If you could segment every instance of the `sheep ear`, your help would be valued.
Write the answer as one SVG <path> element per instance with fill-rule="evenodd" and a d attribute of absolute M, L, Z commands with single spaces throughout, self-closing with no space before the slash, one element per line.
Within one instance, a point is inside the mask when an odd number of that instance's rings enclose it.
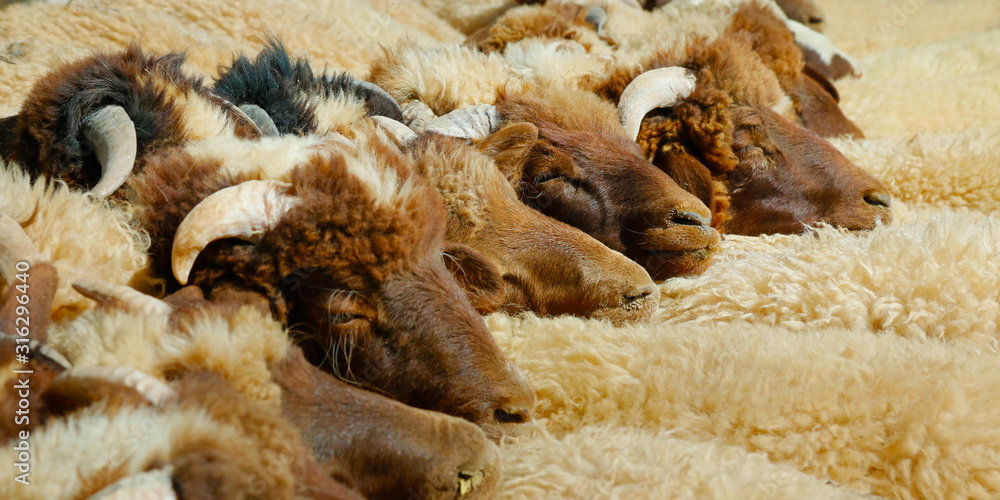
<path fill-rule="evenodd" d="M 482 153 L 492 158 L 500 170 L 509 178 L 520 178 L 523 167 L 527 159 L 528 154 L 538 138 L 538 130 L 536 126 L 530 123 L 516 123 L 505 127 L 486 137 L 477 147 Z"/>
<path fill-rule="evenodd" d="M 805 64 L 803 72 L 805 78 L 810 78 L 816 82 L 831 95 L 835 102 L 840 102 L 839 92 L 831 81 L 813 67 L 808 64 Z"/>
<path fill-rule="evenodd" d="M 460 243 L 452 242 L 446 242 L 443 254 L 446 267 L 467 293 L 472 304 L 480 314 L 487 314 L 495 311 L 502 305 L 505 294 L 505 287 L 499 269 L 479 252 L 471 247 Z"/>

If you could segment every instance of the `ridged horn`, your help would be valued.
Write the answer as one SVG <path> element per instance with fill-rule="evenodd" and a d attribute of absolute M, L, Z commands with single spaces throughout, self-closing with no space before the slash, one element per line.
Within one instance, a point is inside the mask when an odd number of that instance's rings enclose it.
<path fill-rule="evenodd" d="M 408 127 L 400 122 L 384 116 L 373 116 L 372 118 L 378 126 L 384 130 L 397 144 L 401 146 L 407 143 L 416 137 L 416 133 Z"/>
<path fill-rule="evenodd" d="M 173 309 L 167 303 L 157 298 L 147 295 L 127 286 L 111 284 L 100 280 L 84 279 L 73 283 L 73 288 L 83 295 L 105 306 L 123 309 L 129 312 L 142 314 L 146 316 L 163 317 L 168 317 Z"/>
<path fill-rule="evenodd" d="M 397 112 L 399 113 L 399 116 L 403 116 L 403 110 L 397 101 L 385 90 L 374 83 L 358 80 L 358 83 L 361 88 L 366 89 L 370 92 L 381 96 L 392 104 Z"/>
<path fill-rule="evenodd" d="M 29 352 L 40 354 L 59 365 L 65 370 L 72 368 L 72 364 L 60 353 L 54 349 L 43 343 L 33 339 L 30 339 L 28 343 Z M 17 336 L 4 332 L 0 332 L 0 337 L 3 337 L 11 339 L 22 339 L 25 337 Z"/>
<path fill-rule="evenodd" d="M 238 108 L 254 123 L 256 124 L 262 136 L 278 136 L 280 134 L 274 122 L 267 112 L 262 108 L 256 105 L 250 104 L 245 104 Z"/>
<path fill-rule="evenodd" d="M 696 86 L 696 77 L 691 70 L 681 67 L 669 67 L 650 70 L 639 75 L 627 86 L 621 95 L 618 107 L 619 116 L 622 124 L 633 141 L 637 138 L 643 118 L 650 111 L 654 109 L 673 106 L 690 96 Z"/>
<path fill-rule="evenodd" d="M 137 474 L 130 475 L 119 480 L 89 497 L 88 500 L 177 500 L 177 495 L 172 485 L 173 466 L 168 466 L 161 469 L 156 469 Z"/>
<path fill-rule="evenodd" d="M 104 393 L 101 388 L 126 388 L 134 391 L 147 401 L 156 406 L 162 407 L 176 400 L 177 396 L 175 391 L 162 381 L 148 374 L 134 368 L 122 366 L 87 366 L 83 367 L 75 367 L 60 374 L 52 382 L 48 391 L 75 401 L 93 401 L 101 397 Z"/>
<path fill-rule="evenodd" d="M 220 190 L 204 199 L 186 216 L 177 229 L 172 249 L 172 268 L 175 276 L 182 285 L 186 284 L 191 270 L 197 257 L 203 249 L 216 240 L 224 238 L 237 238 L 255 242 L 299 202 L 298 198 L 287 194 L 290 184 L 272 180 L 253 180 Z"/>
<path fill-rule="evenodd" d="M 436 114 L 430 108 L 427 104 L 417 100 L 413 100 L 408 102 L 402 106 L 403 114 L 403 122 L 413 130 L 418 133 L 423 132 L 431 121 L 437 118 Z"/>
<path fill-rule="evenodd" d="M 82 134 L 92 145 L 102 168 L 102 177 L 91 191 L 96 197 L 106 198 L 126 182 L 134 166 L 137 152 L 137 138 L 134 123 L 121 106 L 114 105 L 104 107 L 90 114 L 82 121 Z"/>
<path fill-rule="evenodd" d="M 482 104 L 455 110 L 439 117 L 429 123 L 425 131 L 438 133 L 454 137 L 477 140 L 481 140 L 495 132 L 499 127 L 501 119 L 494 105 Z"/>
<path fill-rule="evenodd" d="M 0 275 L 7 284 L 13 284 L 17 273 L 16 266 L 19 261 L 26 261 L 31 265 L 44 259 L 33 243 L 28 237 L 19 223 L 6 214 L 0 214 Z"/>

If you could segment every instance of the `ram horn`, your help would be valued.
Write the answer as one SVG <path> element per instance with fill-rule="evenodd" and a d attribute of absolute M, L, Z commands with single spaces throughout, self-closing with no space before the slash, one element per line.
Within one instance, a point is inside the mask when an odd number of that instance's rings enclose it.
<path fill-rule="evenodd" d="M 102 108 L 88 115 L 82 122 L 82 133 L 92 146 L 102 167 L 102 175 L 100 181 L 90 191 L 99 198 L 107 197 L 123 185 L 128 178 L 134 166 L 137 153 L 137 138 L 134 123 L 121 106 L 111 105 Z"/>
<path fill-rule="evenodd" d="M 637 138 L 643 118 L 650 111 L 658 108 L 671 107 L 690 96 L 696 86 L 696 77 L 691 70 L 681 67 L 669 67 L 650 70 L 639 75 L 627 86 L 621 95 L 618 107 L 619 116 L 622 124 L 633 141 Z"/>
<path fill-rule="evenodd" d="M 100 280 L 84 279 L 73 283 L 73 288 L 83 295 L 104 306 L 122 309 L 132 313 L 139 313 L 145 316 L 162 317 L 168 317 L 172 310 L 169 304 L 157 298 L 147 295 L 127 286 L 115 285 Z"/>
<path fill-rule="evenodd" d="M 176 500 L 177 496 L 172 484 L 172 466 L 168 466 L 161 469 L 156 469 L 125 477 L 106 487 L 88 498 L 88 500 Z"/>
<path fill-rule="evenodd" d="M 262 136 L 278 136 L 280 134 L 274 122 L 267 112 L 259 106 L 251 104 L 245 104 L 238 108 L 257 126 Z"/>
<path fill-rule="evenodd" d="M 416 133 L 408 127 L 400 122 L 384 116 L 373 116 L 372 118 L 378 126 L 382 129 L 400 146 L 404 145 L 416 137 Z"/>
<path fill-rule="evenodd" d="M 403 122 L 413 130 L 418 133 L 423 132 L 431 121 L 438 118 L 432 109 L 426 104 L 418 100 L 414 100 L 406 103 L 402 106 L 403 114 Z"/>
<path fill-rule="evenodd" d="M 27 345 L 30 352 L 40 354 L 59 365 L 64 370 L 69 370 L 73 366 L 61 353 L 50 347 L 46 344 L 34 339 L 29 339 Z M 18 336 L 0 331 L 0 337 L 7 338 L 19 343 L 18 339 L 23 342 L 24 337 Z"/>
<path fill-rule="evenodd" d="M 482 104 L 455 110 L 439 117 L 429 123 L 425 131 L 456 137 L 475 140 L 481 140 L 490 135 L 498 129 L 501 122 L 501 118 L 494 105 Z"/>
<path fill-rule="evenodd" d="M 253 180 L 223 189 L 205 198 L 186 216 L 177 229 L 172 249 L 172 270 L 180 284 L 186 284 L 195 261 L 202 250 L 215 240 L 226 238 L 238 238 L 253 242 L 259 241 L 260 237 L 271 228 L 291 209 L 299 203 L 299 198 L 287 194 L 290 184 L 273 180 Z"/>
<path fill-rule="evenodd" d="M 372 94 L 383 97 L 393 107 L 393 111 L 398 114 L 395 116 L 403 117 L 403 110 L 399 103 L 385 90 L 374 83 L 358 80 L 358 83 L 361 88 L 367 90 Z M 392 116 L 388 117 L 392 119 Z"/>
<path fill-rule="evenodd" d="M 33 243 L 28 237 L 19 223 L 6 214 L 0 213 L 0 275 L 7 284 L 13 284 L 17 273 L 17 263 L 23 261 L 30 265 L 43 260 L 42 256 Z"/>
<path fill-rule="evenodd" d="M 176 400 L 177 396 L 175 391 L 162 381 L 144 372 L 130 367 L 120 366 L 87 366 L 73 368 L 63 372 L 54 379 L 47 392 L 78 402 L 91 402 L 102 398 L 105 390 L 110 388 L 118 392 L 122 387 L 131 390 L 153 405 L 162 407 Z"/>

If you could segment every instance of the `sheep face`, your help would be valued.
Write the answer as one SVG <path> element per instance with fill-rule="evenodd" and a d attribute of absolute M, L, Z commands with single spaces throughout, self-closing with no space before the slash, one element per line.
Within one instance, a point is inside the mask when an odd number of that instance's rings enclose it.
<path fill-rule="evenodd" d="M 504 357 L 443 260 L 445 217 L 439 194 L 413 175 L 408 162 L 394 147 L 377 140 L 360 156 L 321 153 L 290 173 L 287 194 L 296 204 L 254 243 L 225 238 L 203 248 L 188 281 L 202 289 L 210 300 L 256 301 L 296 330 L 309 359 L 352 383 L 379 390 L 404 403 L 461 417 L 480 425 L 493 438 L 499 439 L 505 424 L 531 420 L 535 396 L 517 369 Z M 151 235 L 168 234 L 196 203 L 234 181 L 217 174 L 218 163 L 195 161 L 183 154 L 150 166 L 150 175 L 133 185 L 144 203 Z M 158 266 L 165 266 L 162 256 L 171 254 L 163 245 L 174 245 L 167 236 L 158 249 Z M 483 259 L 472 253 L 465 256 L 470 268 Z M 171 193 L 167 186 L 183 186 L 184 194 Z M 500 279 L 487 273 L 485 279 Z"/>
<path fill-rule="evenodd" d="M 528 152 L 537 140 L 537 128 L 530 124 L 522 123 L 507 126 L 489 136 L 474 148 L 461 140 L 432 133 L 424 134 L 407 147 L 422 174 L 442 192 L 448 214 L 448 239 L 471 246 L 496 265 L 504 281 L 504 292 L 495 305 L 514 310 L 528 309 L 543 315 L 571 314 L 588 317 L 607 318 L 617 322 L 644 320 L 652 314 L 658 302 L 659 293 L 646 271 L 634 262 L 579 230 L 551 218 L 523 204 L 501 171 L 509 171 L 525 160 Z"/>
<path fill-rule="evenodd" d="M 579 91 L 542 91 L 540 98 L 527 94 L 503 101 L 496 107 L 507 121 L 525 121 L 535 124 L 539 130 L 538 138 L 519 172 L 509 175 L 523 202 L 547 215 L 584 231 L 612 249 L 621 252 L 641 265 L 655 279 L 698 274 L 706 268 L 719 240 L 717 232 L 709 226 L 712 214 L 704 204 L 643 158 L 635 143 L 630 140 L 616 118 L 614 108 L 590 93 Z"/>
<path fill-rule="evenodd" d="M 272 368 L 272 377 L 282 388 L 282 411 L 299 429 L 305 442 L 309 443 L 325 474 L 351 484 L 368 498 L 398 498 L 403 492 L 429 499 L 478 498 L 487 497 L 499 482 L 498 450 L 476 426 L 462 419 L 414 408 L 375 394 L 358 390 L 317 369 L 307 362 L 299 349 L 293 348 L 282 362 Z"/>
<path fill-rule="evenodd" d="M 729 211 L 730 219 L 722 226 L 725 232 L 750 235 L 774 233 L 796 233 L 815 223 L 822 222 L 853 230 L 873 229 L 877 221 L 887 223 L 891 221 L 890 201 L 883 184 L 852 164 L 835 148 L 812 132 L 794 124 L 767 108 L 755 110 L 743 109 L 734 114 L 736 126 L 732 148 L 739 158 L 739 163 L 726 177 L 730 203 Z"/>

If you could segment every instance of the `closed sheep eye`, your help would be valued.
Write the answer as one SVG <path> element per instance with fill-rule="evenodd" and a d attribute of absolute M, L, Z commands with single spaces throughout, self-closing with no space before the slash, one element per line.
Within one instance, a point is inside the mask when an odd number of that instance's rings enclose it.
<path fill-rule="evenodd" d="M 553 172 L 545 172 L 547 173 L 540 174 L 534 177 L 533 182 L 535 184 L 541 184 L 553 180 L 557 179 L 564 178 L 563 176 L 557 173 Z"/>

